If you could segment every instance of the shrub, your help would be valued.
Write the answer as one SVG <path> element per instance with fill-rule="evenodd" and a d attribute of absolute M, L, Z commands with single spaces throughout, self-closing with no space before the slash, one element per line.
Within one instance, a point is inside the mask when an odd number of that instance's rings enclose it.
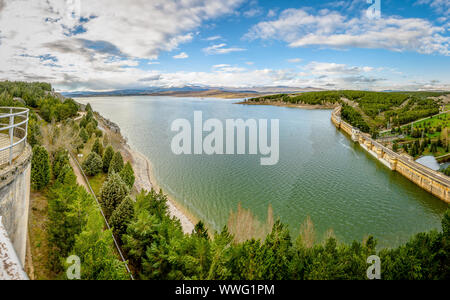
<path fill-rule="evenodd" d="M 112 147 L 113 146 L 108 146 L 104 152 L 103 157 L 103 172 L 106 173 L 109 171 L 109 166 L 110 168 L 111 161 L 114 155 L 114 151 Z"/>
<path fill-rule="evenodd" d="M 37 190 L 41 190 L 49 184 L 50 178 L 50 165 L 49 156 L 47 151 L 44 147 L 40 146 L 35 146 L 33 149 L 32 165 L 31 170 L 31 181 L 33 188 Z"/>
<path fill-rule="evenodd" d="M 79 135 L 83 142 L 84 143 L 86 143 L 89 139 L 88 133 L 87 132 L 85 128 L 82 128 L 80 131 Z"/>
<path fill-rule="evenodd" d="M 128 194 L 128 189 L 126 185 L 121 178 L 118 173 L 113 173 L 109 175 L 108 180 L 103 184 L 101 192 L 101 200 L 105 215 L 106 218 L 109 219 L 114 211 Z"/>
<path fill-rule="evenodd" d="M 124 234 L 126 233 L 128 225 L 132 220 L 134 216 L 134 204 L 132 199 L 128 195 L 117 208 L 112 215 L 110 219 L 110 225 L 112 226 L 114 234 L 120 238 Z"/>
<path fill-rule="evenodd" d="M 109 169 L 109 173 L 114 173 L 112 172 L 119 173 L 124 168 L 124 164 L 122 156 L 120 152 L 119 151 L 115 153 L 111 161 Z"/>
<path fill-rule="evenodd" d="M 133 188 L 135 180 L 135 177 L 133 169 L 130 163 L 128 161 L 127 163 L 124 167 L 119 173 L 122 179 L 131 191 L 132 187 Z"/>
<path fill-rule="evenodd" d="M 91 121 L 91 123 L 90 121 L 86 127 L 86 131 L 89 138 L 93 135 L 96 129 L 96 127 L 95 123 Z"/>
<path fill-rule="evenodd" d="M 52 170 L 53 176 L 55 179 L 59 177 L 61 171 L 64 167 L 65 165 L 69 165 L 69 158 L 68 153 L 65 149 L 60 149 L 55 153 L 53 161 Z"/>
<path fill-rule="evenodd" d="M 93 152 L 89 154 L 89 155 L 83 164 L 83 168 L 85 172 L 88 176 L 94 176 L 101 172 L 102 170 L 103 164 L 102 159 L 97 153 Z"/>
<path fill-rule="evenodd" d="M 104 155 L 103 154 L 103 148 L 102 144 L 101 144 L 99 139 L 98 138 L 96 139 L 91 151 L 98 154 L 100 156 Z"/>

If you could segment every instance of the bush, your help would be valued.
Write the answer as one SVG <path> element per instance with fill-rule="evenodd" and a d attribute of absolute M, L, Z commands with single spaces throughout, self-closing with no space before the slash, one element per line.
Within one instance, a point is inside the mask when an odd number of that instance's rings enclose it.
<path fill-rule="evenodd" d="M 118 173 L 113 173 L 109 175 L 107 181 L 103 185 L 101 192 L 101 202 L 104 210 L 105 216 L 108 220 L 112 214 L 128 194 L 128 189 L 126 185 L 121 178 Z"/>
<path fill-rule="evenodd" d="M 104 155 L 103 154 L 103 148 L 102 144 L 101 144 L 99 139 L 98 138 L 96 139 L 91 151 L 98 154 L 100 156 Z"/>
<path fill-rule="evenodd" d="M 119 173 L 121 172 L 124 167 L 124 164 L 122 156 L 120 152 L 119 151 L 115 153 L 111 161 L 109 169 L 109 173 L 114 173 L 112 172 Z"/>
<path fill-rule="evenodd" d="M 32 165 L 31 170 L 31 181 L 33 188 L 37 190 L 41 190 L 47 186 L 50 180 L 50 165 L 49 156 L 47 151 L 44 147 L 40 146 L 35 146 L 33 149 Z"/>
<path fill-rule="evenodd" d="M 103 171 L 104 173 L 108 173 L 111 162 L 114 155 L 114 151 L 112 147 L 113 146 L 108 146 L 104 152 L 103 157 Z"/>
<path fill-rule="evenodd" d="M 87 134 L 89 138 L 93 135 L 96 129 L 96 127 L 95 123 L 91 121 L 91 123 L 90 121 L 86 127 Z"/>
<path fill-rule="evenodd" d="M 56 180 L 60 175 L 60 173 L 64 166 L 69 165 L 69 158 L 68 153 L 66 150 L 62 149 L 60 150 L 58 150 L 54 156 L 52 170 L 53 176 Z"/>
<path fill-rule="evenodd" d="M 93 152 L 89 154 L 89 155 L 83 164 L 83 168 L 85 172 L 88 176 L 94 176 L 98 174 L 102 171 L 103 164 L 102 159 L 97 153 Z"/>
<path fill-rule="evenodd" d="M 56 181 L 64 185 L 76 185 L 76 176 L 71 166 L 69 165 L 64 165 L 62 169 L 60 171 L 58 177 L 56 177 Z"/>
<path fill-rule="evenodd" d="M 132 187 L 133 188 L 135 180 L 135 177 L 133 169 L 130 163 L 128 161 L 127 163 L 121 171 L 120 173 L 119 173 L 122 179 L 131 191 Z"/>
<path fill-rule="evenodd" d="M 132 220 L 134 216 L 134 204 L 132 199 L 128 195 L 122 202 L 114 212 L 110 219 L 110 224 L 113 229 L 114 234 L 118 237 L 121 238 L 122 235 L 126 233 L 127 228 L 129 224 Z"/>
<path fill-rule="evenodd" d="M 86 142 L 90 139 L 89 138 L 88 134 L 85 128 L 82 128 L 80 131 L 79 135 L 83 142 L 84 143 L 88 143 Z"/>

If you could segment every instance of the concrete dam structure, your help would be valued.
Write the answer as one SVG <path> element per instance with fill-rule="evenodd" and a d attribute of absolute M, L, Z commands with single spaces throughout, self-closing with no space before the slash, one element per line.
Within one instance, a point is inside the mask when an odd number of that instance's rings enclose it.
<path fill-rule="evenodd" d="M 28 217 L 30 197 L 30 182 L 32 149 L 27 143 L 28 115 L 28 109 L 22 108 L 5 108 L 1 107 L 0 110 L 0 279 L 27 279 L 26 275 L 23 269 L 26 253 L 28 225 Z"/>
<path fill-rule="evenodd" d="M 371 138 L 368 134 L 362 133 L 359 129 L 355 128 L 341 119 L 341 107 L 337 107 L 332 113 L 331 119 L 337 128 L 343 131 L 351 137 L 353 141 L 359 143 L 359 145 L 384 165 L 393 171 L 398 172 L 425 190 L 449 204 L 450 202 L 450 178 L 442 173 L 430 169 L 416 162 L 408 155 L 402 155 L 394 152 Z"/>

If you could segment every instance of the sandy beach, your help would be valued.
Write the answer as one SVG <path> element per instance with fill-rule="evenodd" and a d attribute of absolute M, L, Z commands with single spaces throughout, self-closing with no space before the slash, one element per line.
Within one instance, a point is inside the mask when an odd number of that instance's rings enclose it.
<path fill-rule="evenodd" d="M 125 160 L 131 162 L 136 178 L 134 187 L 139 193 L 141 190 L 150 191 L 152 188 L 159 192 L 160 189 L 153 175 L 151 162 L 145 155 L 134 149 L 129 146 L 125 138 L 121 135 L 119 126 L 96 113 L 97 120 L 100 122 L 100 126 L 108 135 L 114 148 L 120 151 Z M 192 233 L 197 220 L 170 196 L 168 195 L 168 202 L 167 202 L 170 215 L 180 220 L 183 231 L 186 235 Z"/>

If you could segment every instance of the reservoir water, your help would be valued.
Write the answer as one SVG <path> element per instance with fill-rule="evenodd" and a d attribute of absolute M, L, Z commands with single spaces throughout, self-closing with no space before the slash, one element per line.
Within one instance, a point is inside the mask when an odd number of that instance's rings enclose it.
<path fill-rule="evenodd" d="M 92 108 L 120 126 L 123 134 L 131 146 L 146 155 L 152 163 L 154 175 L 160 187 L 195 216 L 207 223 L 210 228 L 220 230 L 227 222 L 230 212 L 237 209 L 239 203 L 245 208 L 249 209 L 261 220 L 266 220 L 268 205 L 272 205 L 274 214 L 288 225 L 293 235 L 297 235 L 301 225 L 308 216 L 312 219 L 318 238 L 331 228 L 340 242 L 360 241 L 369 235 L 376 236 L 379 247 L 393 247 L 405 242 L 414 234 L 432 229 L 440 229 L 440 220 L 448 205 L 421 189 L 401 175 L 386 168 L 334 127 L 330 120 L 331 110 L 308 110 L 281 107 L 236 105 L 235 100 L 137 96 L 133 97 L 112 97 L 78 98 L 81 103 L 91 103 Z M 232 119 L 280 119 L 280 162 L 273 166 L 260 166 L 260 155 L 174 155 L 171 150 L 171 140 L 176 133 L 170 130 L 173 121 L 180 118 L 193 120 L 194 111 L 203 111 L 203 119 L 216 118 L 221 120 Z"/>

